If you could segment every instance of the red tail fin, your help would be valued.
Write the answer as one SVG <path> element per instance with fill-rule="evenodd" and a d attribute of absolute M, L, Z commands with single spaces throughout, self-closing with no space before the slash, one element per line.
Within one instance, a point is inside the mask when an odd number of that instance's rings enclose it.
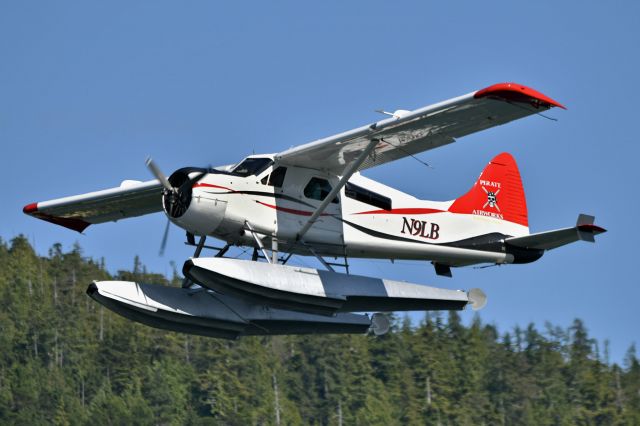
<path fill-rule="evenodd" d="M 502 153 L 497 156 L 486 166 L 473 186 L 466 194 L 459 198 L 450 206 L 449 211 L 455 213 L 471 214 L 492 217 L 526 226 L 528 226 L 528 219 L 525 195 L 520 175 L 514 158 L 508 153 Z"/>

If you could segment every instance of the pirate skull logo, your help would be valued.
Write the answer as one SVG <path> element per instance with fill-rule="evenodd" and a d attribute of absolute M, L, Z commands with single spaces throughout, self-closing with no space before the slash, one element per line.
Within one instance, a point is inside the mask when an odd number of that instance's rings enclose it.
<path fill-rule="evenodd" d="M 500 191 L 500 189 L 494 192 L 493 191 L 489 191 L 483 186 L 482 188 L 487 195 L 487 200 L 483 206 L 483 208 L 489 207 L 497 209 L 497 211 L 501 211 L 497 203 L 497 196 Z"/>

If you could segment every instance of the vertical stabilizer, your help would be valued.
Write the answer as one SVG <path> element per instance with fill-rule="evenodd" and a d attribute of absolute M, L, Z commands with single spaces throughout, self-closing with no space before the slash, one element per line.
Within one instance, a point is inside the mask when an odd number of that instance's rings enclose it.
<path fill-rule="evenodd" d="M 512 155 L 508 153 L 501 153 L 491 160 L 472 187 L 466 194 L 455 200 L 448 210 L 453 213 L 468 214 L 490 217 L 514 223 L 528 227 L 528 218 L 525 194 L 518 168 Z"/>

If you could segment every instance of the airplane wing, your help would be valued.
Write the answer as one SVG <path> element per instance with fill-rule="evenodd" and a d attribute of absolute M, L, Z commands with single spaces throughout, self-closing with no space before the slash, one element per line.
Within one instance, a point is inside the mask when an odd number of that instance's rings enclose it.
<path fill-rule="evenodd" d="M 24 207 L 23 212 L 32 216 L 80 232 L 92 224 L 97 224 L 162 211 L 162 186 L 157 179 L 145 182 L 133 181 L 124 181 L 119 187 L 78 195 L 30 204 Z"/>
<path fill-rule="evenodd" d="M 325 170 L 338 175 L 367 148 L 370 141 L 374 140 L 379 141 L 368 157 L 357 169 L 361 170 L 451 143 L 460 137 L 547 110 L 553 107 L 566 108 L 554 100 L 528 87 L 514 83 L 500 83 L 475 92 L 412 111 L 396 111 L 391 118 L 286 150 L 274 156 L 279 163 Z"/>

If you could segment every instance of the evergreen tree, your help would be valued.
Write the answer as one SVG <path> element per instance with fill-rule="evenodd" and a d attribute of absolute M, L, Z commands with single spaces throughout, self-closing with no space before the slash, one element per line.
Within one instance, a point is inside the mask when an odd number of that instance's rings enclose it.
<path fill-rule="evenodd" d="M 567 329 L 547 324 L 543 333 L 531 325 L 500 334 L 495 326 L 483 324 L 478 316 L 466 327 L 457 313 L 428 313 L 422 323 L 414 327 L 408 318 L 395 319 L 388 335 L 327 335 L 252 337 L 231 341 L 166 332 L 130 322 L 95 303 L 83 294 L 91 280 L 121 279 L 165 285 L 180 285 L 180 276 L 166 277 L 148 272 L 138 257 L 134 261 L 132 271 L 119 271 L 114 277 L 105 270 L 104 262 L 85 258 L 77 243 L 66 253 L 58 243 L 44 256 L 38 256 L 23 235 L 0 243 L 0 424 L 47 424 L 70 425 L 96 424 L 293 425 L 413 425 L 424 424 L 445 425 L 486 424 L 507 425 L 640 424 L 640 365 L 634 345 L 629 349 L 622 366 L 608 360 L 607 347 L 590 338 L 584 324 L 578 319 Z"/>

